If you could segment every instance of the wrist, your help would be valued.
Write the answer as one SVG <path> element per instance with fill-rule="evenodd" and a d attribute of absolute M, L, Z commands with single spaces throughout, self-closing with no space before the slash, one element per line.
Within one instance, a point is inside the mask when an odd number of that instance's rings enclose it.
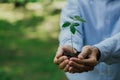
<path fill-rule="evenodd" d="M 101 56 L 101 53 L 99 49 L 96 47 L 94 47 L 94 49 L 96 52 L 96 58 L 98 62 Z"/>

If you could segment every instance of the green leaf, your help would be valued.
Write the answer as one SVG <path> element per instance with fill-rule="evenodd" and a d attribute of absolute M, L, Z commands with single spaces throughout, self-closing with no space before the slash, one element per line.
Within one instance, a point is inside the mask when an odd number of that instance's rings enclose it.
<path fill-rule="evenodd" d="M 74 16 L 75 19 L 81 22 L 87 22 L 79 16 Z"/>
<path fill-rule="evenodd" d="M 80 19 L 80 16 L 76 16 L 78 15 L 74 16 L 75 19 Z"/>
<path fill-rule="evenodd" d="M 70 16 L 70 19 L 75 20 L 74 17 Z"/>
<path fill-rule="evenodd" d="M 85 22 L 87 21 L 83 19 L 81 19 L 78 21 Z"/>
<path fill-rule="evenodd" d="M 72 24 L 69 22 L 63 22 L 65 23 L 61 26 L 65 28 L 66 27 L 68 27 Z"/>
<path fill-rule="evenodd" d="M 74 26 L 72 25 L 71 24 L 70 29 L 71 33 L 75 34 L 76 30 Z"/>
<path fill-rule="evenodd" d="M 80 25 L 78 24 L 80 23 L 73 23 L 70 27 L 70 29 L 71 33 L 75 34 L 76 30 L 75 27 Z"/>
<path fill-rule="evenodd" d="M 77 23 L 73 23 L 72 25 L 75 26 L 79 26 L 81 24 Z"/>

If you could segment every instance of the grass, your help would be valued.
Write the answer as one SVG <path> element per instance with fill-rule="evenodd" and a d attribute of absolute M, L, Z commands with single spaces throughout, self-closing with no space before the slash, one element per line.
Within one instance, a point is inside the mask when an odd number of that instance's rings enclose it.
<path fill-rule="evenodd" d="M 58 67 L 54 64 L 53 63 L 53 59 L 55 55 L 56 50 L 58 45 L 58 41 L 57 39 L 59 31 L 59 17 L 60 13 L 59 12 L 52 14 L 51 13 L 51 12 L 46 13 L 43 11 L 38 9 L 34 10 L 27 10 L 29 9 L 24 10 L 23 8 L 14 9 L 12 5 L 13 4 L 2 4 L 0 7 L 2 7 L 0 10 L 1 10 L 0 15 L 0 80 L 65 80 L 65 77 L 64 72 L 63 72 L 57 68 Z"/>

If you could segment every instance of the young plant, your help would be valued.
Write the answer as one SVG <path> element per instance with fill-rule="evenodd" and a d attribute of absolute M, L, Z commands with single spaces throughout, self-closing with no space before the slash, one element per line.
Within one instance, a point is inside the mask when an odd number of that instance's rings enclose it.
<path fill-rule="evenodd" d="M 65 28 L 70 27 L 71 37 L 72 51 L 73 49 L 73 41 L 72 43 L 73 38 L 72 38 L 76 31 L 77 31 L 75 27 L 79 26 L 81 24 L 78 22 L 83 22 L 81 23 L 87 22 L 79 16 L 75 15 L 77 16 L 70 17 L 72 16 L 68 17 L 73 20 L 73 22 L 69 22 L 69 21 L 64 22 L 64 25 L 63 23 L 62 28 Z M 64 52 L 63 55 L 70 57 L 68 58 L 73 57 L 77 57 L 80 52 L 72 53 Z M 80 31 L 79 33 L 81 33 Z"/>

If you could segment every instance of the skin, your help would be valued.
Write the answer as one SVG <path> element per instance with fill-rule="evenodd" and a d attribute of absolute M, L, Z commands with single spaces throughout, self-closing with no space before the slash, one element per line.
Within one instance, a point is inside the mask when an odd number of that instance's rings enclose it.
<path fill-rule="evenodd" d="M 79 57 L 75 57 L 69 58 L 66 56 L 62 56 L 62 53 L 65 51 L 72 52 L 70 53 L 74 53 L 77 51 L 73 50 L 72 51 L 72 47 L 67 45 L 65 46 L 60 46 L 57 51 L 56 55 L 54 59 L 54 63 L 58 65 L 59 68 L 66 72 L 75 73 L 79 73 L 86 72 L 90 71 L 94 69 L 94 65 L 95 67 L 97 63 L 97 56 L 99 53 L 99 51 L 96 47 L 88 46 L 83 47 L 82 52 L 77 56 Z"/>
<path fill-rule="evenodd" d="M 76 51 L 72 49 L 72 47 L 68 45 L 64 46 L 62 46 L 58 47 L 58 49 L 56 53 L 56 55 L 54 59 L 54 63 L 58 65 L 58 67 L 66 72 L 68 72 L 70 67 L 69 63 L 70 61 L 70 59 L 66 56 L 62 56 L 63 52 L 66 51 L 71 53 L 75 53 Z"/>
<path fill-rule="evenodd" d="M 68 71 L 75 73 L 77 72 L 78 73 L 90 71 L 94 69 L 94 68 L 97 64 L 97 57 L 99 53 L 99 50 L 95 47 L 90 46 L 86 46 L 84 47 L 83 47 L 82 51 L 78 56 L 78 58 L 71 58 L 69 64 L 70 65 L 72 65 L 72 68 Z"/>

